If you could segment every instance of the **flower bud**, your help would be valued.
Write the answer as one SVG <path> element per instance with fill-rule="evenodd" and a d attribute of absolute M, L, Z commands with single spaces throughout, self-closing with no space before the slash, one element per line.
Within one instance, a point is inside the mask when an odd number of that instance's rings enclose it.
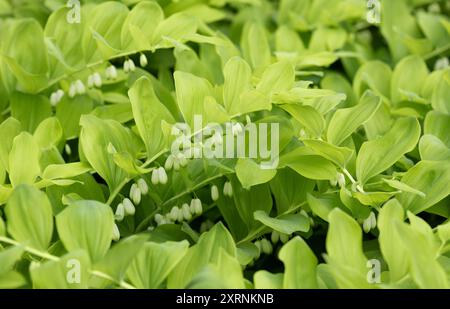
<path fill-rule="evenodd" d="M 53 92 L 50 97 L 50 102 L 52 106 L 56 106 L 59 102 L 58 96 L 57 92 Z"/>
<path fill-rule="evenodd" d="M 170 171 L 172 168 L 174 164 L 174 159 L 173 155 L 169 155 L 165 163 L 165 169 Z"/>
<path fill-rule="evenodd" d="M 192 219 L 192 214 L 191 214 L 189 205 L 186 203 L 185 202 L 182 206 L 182 212 L 185 220 L 188 221 Z"/>
<path fill-rule="evenodd" d="M 77 80 L 75 83 L 76 91 L 76 93 L 82 95 L 83 93 L 84 95 L 86 91 L 85 86 L 81 80 Z"/>
<path fill-rule="evenodd" d="M 129 73 L 130 71 L 130 62 L 129 64 L 128 60 L 125 60 L 123 65 L 123 69 L 125 73 Z"/>
<path fill-rule="evenodd" d="M 199 199 L 194 199 L 194 211 L 196 215 L 201 215 L 203 211 L 202 206 L 201 200 Z"/>
<path fill-rule="evenodd" d="M 115 223 L 113 226 L 112 236 L 112 240 L 117 241 L 120 239 L 120 232 L 117 225 Z"/>
<path fill-rule="evenodd" d="M 155 214 L 154 219 L 158 226 L 162 224 L 161 223 L 164 219 L 164 217 L 160 214 Z"/>
<path fill-rule="evenodd" d="M 257 248 L 260 253 L 262 251 L 262 247 L 261 242 L 262 241 L 258 240 L 254 242 L 254 244 Z"/>
<path fill-rule="evenodd" d="M 97 71 L 95 74 L 94 72 L 93 78 L 93 82 L 94 86 L 98 88 L 102 87 L 102 80 L 101 76 Z"/>
<path fill-rule="evenodd" d="M 128 60 L 129 64 L 129 70 L 132 72 L 134 72 L 136 68 L 133 60 L 131 59 Z"/>
<path fill-rule="evenodd" d="M 180 222 L 180 223 L 184 221 L 184 214 L 182 210 L 183 209 L 179 209 L 177 219 L 176 221 Z"/>
<path fill-rule="evenodd" d="M 140 66 L 142 67 L 146 67 L 148 65 L 148 61 L 146 56 L 145 54 L 141 54 L 140 57 Z"/>
<path fill-rule="evenodd" d="M 233 191 L 232 187 L 231 182 L 227 181 L 226 183 L 225 181 L 223 192 L 225 196 L 232 197 L 233 195 Z"/>
<path fill-rule="evenodd" d="M 344 174 L 340 173 L 338 173 L 337 176 L 337 182 L 341 188 L 344 187 L 345 187 L 346 183 L 345 177 Z"/>
<path fill-rule="evenodd" d="M 93 75 L 89 75 L 88 77 L 87 84 L 88 88 L 90 88 L 90 89 L 94 87 L 94 79 Z"/>
<path fill-rule="evenodd" d="M 65 144 L 65 151 L 68 156 L 69 156 L 73 153 L 72 152 L 71 148 L 69 144 Z"/>
<path fill-rule="evenodd" d="M 123 201 L 124 211 L 125 209 L 125 215 L 129 215 L 131 216 L 135 214 L 135 208 L 133 204 L 130 199 L 126 198 Z"/>
<path fill-rule="evenodd" d="M 121 202 L 117 207 L 116 209 L 115 216 L 115 220 L 120 222 L 121 221 L 123 220 L 125 216 L 125 211 L 124 206 Z"/>
<path fill-rule="evenodd" d="M 130 196 L 134 204 L 136 205 L 140 204 L 141 200 L 141 192 L 136 184 L 132 184 L 130 191 Z"/>
<path fill-rule="evenodd" d="M 69 89 L 69 93 L 68 94 L 70 98 L 74 98 L 75 97 L 77 93 L 77 89 L 75 84 L 73 83 L 72 82 Z"/>
<path fill-rule="evenodd" d="M 271 240 L 273 244 L 279 243 L 278 242 L 280 238 L 280 234 L 276 231 L 273 231 L 271 234 Z"/>
<path fill-rule="evenodd" d="M 268 255 L 269 255 L 273 252 L 273 248 L 272 244 L 266 239 L 264 237 L 261 241 L 261 246 L 262 252 Z"/>
<path fill-rule="evenodd" d="M 212 185 L 214 186 L 211 186 L 211 197 L 213 201 L 217 201 L 219 198 L 219 191 L 217 186 L 216 185 Z"/>
<path fill-rule="evenodd" d="M 142 194 L 142 195 L 146 195 L 148 192 L 148 186 L 146 182 L 143 178 L 141 178 L 137 181 L 137 185 Z"/>
<path fill-rule="evenodd" d="M 176 221 L 178 218 L 180 210 L 179 209 L 177 206 L 174 206 L 171 210 L 167 215 L 167 218 L 173 221 Z"/>
<path fill-rule="evenodd" d="M 180 165 L 178 160 L 176 159 L 174 159 L 173 166 L 174 170 L 177 171 L 180 169 Z"/>
<path fill-rule="evenodd" d="M 280 233 L 280 240 L 283 244 L 287 242 L 289 239 L 289 235 L 282 233 Z"/>
<path fill-rule="evenodd" d="M 152 172 L 151 181 L 153 185 L 155 185 L 159 184 L 159 174 L 158 169 L 155 168 Z"/>
<path fill-rule="evenodd" d="M 165 184 L 168 182 L 168 177 L 164 168 L 162 167 L 161 166 L 158 170 L 159 180 L 160 183 L 164 185 Z"/>

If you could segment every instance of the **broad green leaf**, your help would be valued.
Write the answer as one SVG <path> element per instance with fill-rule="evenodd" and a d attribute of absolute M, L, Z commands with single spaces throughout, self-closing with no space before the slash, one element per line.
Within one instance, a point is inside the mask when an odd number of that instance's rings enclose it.
<path fill-rule="evenodd" d="M 14 138 L 13 143 L 9 157 L 9 169 L 10 167 L 9 175 L 12 185 L 16 186 L 20 184 L 33 184 L 40 172 L 39 160 L 40 156 L 40 152 L 38 146 L 33 138 L 33 136 L 25 132 L 23 132 Z"/>
<path fill-rule="evenodd" d="M 204 268 L 193 278 L 188 287 L 188 288 L 193 289 L 241 289 L 245 288 L 243 275 L 241 266 L 236 258 L 228 253 L 224 249 L 220 249 L 220 251 L 217 262 L 211 263 Z"/>
<path fill-rule="evenodd" d="M 267 213 L 261 210 L 254 212 L 254 218 L 270 228 L 281 233 L 290 235 L 296 232 L 308 232 L 310 228 L 310 223 L 308 218 L 303 215 L 299 213 L 295 214 L 288 214 L 273 218 L 267 215 Z"/>
<path fill-rule="evenodd" d="M 431 134 L 435 136 L 441 140 L 446 146 L 450 148 L 450 136 L 448 133 L 450 129 L 450 115 L 446 115 L 442 113 L 436 111 L 432 111 L 427 114 L 424 123 L 424 134 Z"/>
<path fill-rule="evenodd" d="M 58 261 L 51 261 L 45 262 L 36 266 L 30 267 L 30 272 L 33 285 L 33 288 L 38 289 L 84 289 L 88 288 L 90 264 L 89 258 L 85 250 L 76 250 L 65 255 Z"/>
<path fill-rule="evenodd" d="M 54 117 L 46 119 L 40 123 L 34 132 L 33 136 L 36 141 L 37 145 L 42 149 L 47 149 L 52 147 L 57 146 L 63 135 L 62 127 L 58 119 Z"/>
<path fill-rule="evenodd" d="M 281 61 L 268 66 L 265 70 L 256 88 L 259 91 L 265 94 L 268 94 L 290 90 L 294 86 L 295 78 L 295 72 L 292 64 L 286 61 Z"/>
<path fill-rule="evenodd" d="M 330 121 L 327 133 L 327 138 L 329 142 L 335 145 L 339 145 L 348 137 L 357 130 L 357 128 L 369 120 L 374 114 L 380 106 L 380 98 L 374 95 L 370 92 L 366 92 L 355 107 L 337 110 Z"/>
<path fill-rule="evenodd" d="M 56 216 L 56 223 L 59 236 L 65 248 L 69 251 L 80 249 L 85 250 L 89 255 L 91 262 L 95 263 L 104 257 L 110 247 L 113 235 L 114 216 L 111 209 L 108 205 L 95 201 L 81 200 L 73 203 Z"/>
<path fill-rule="evenodd" d="M 421 137 L 419 144 L 419 149 L 420 155 L 422 160 L 435 161 L 441 161 L 450 160 L 450 149 L 438 138 L 430 134 L 426 134 Z"/>
<path fill-rule="evenodd" d="M 450 104 L 448 101 L 450 94 L 450 69 L 447 69 L 440 79 L 435 87 L 432 97 L 432 105 L 434 109 L 439 112 L 445 113 L 446 115 L 450 115 Z"/>
<path fill-rule="evenodd" d="M 379 239 L 380 248 L 384 258 L 388 264 L 389 268 L 389 275 L 391 282 L 395 282 L 403 278 L 407 274 L 408 266 L 405 262 L 407 252 L 401 247 L 402 238 L 401 234 L 399 234 L 395 227 L 397 222 L 402 222 L 404 219 L 404 211 L 402 206 L 395 198 L 384 205 L 381 209 L 378 218 L 378 227 L 380 232 Z"/>
<path fill-rule="evenodd" d="M 195 115 L 203 115 L 203 103 L 206 97 L 212 94 L 212 86 L 206 79 L 200 78 L 188 73 L 177 71 L 174 75 L 177 98 L 179 108 L 187 124 L 194 128 L 194 119 Z"/>
<path fill-rule="evenodd" d="M 341 167 L 345 167 L 353 154 L 353 150 L 345 147 L 339 147 L 320 140 L 305 139 L 301 141 L 306 145 L 306 147 L 310 148 L 317 154 L 331 161 L 337 165 Z"/>
<path fill-rule="evenodd" d="M 24 251 L 23 247 L 19 246 L 13 246 L 1 251 L 0 252 L 0 277 L 1 277 L 10 271 L 14 268 L 14 266 L 22 256 L 24 252 Z"/>
<path fill-rule="evenodd" d="M 393 188 L 397 189 L 403 192 L 407 192 L 411 193 L 416 194 L 424 198 L 426 197 L 426 194 L 416 189 L 411 187 L 400 181 L 392 179 L 383 179 L 383 181 Z"/>
<path fill-rule="evenodd" d="M 415 148 L 420 136 L 420 126 L 417 120 L 412 118 L 401 118 L 395 122 L 394 126 L 385 135 L 378 139 L 371 141 L 365 142 L 361 147 L 358 154 L 356 164 L 356 172 L 358 180 L 363 184 L 364 184 L 372 177 L 381 173 L 390 167 L 406 153 L 411 151 Z"/>
<path fill-rule="evenodd" d="M 56 107 L 56 116 L 60 122 L 63 129 L 64 135 L 66 139 L 74 139 L 78 137 L 80 133 L 80 119 L 82 115 L 87 114 L 91 112 L 93 108 L 93 100 L 87 96 L 75 96 L 74 98 L 70 98 L 65 95 L 62 99 L 60 103 Z"/>
<path fill-rule="evenodd" d="M 186 241 L 178 242 L 169 242 L 159 243 L 150 242 L 146 243 L 128 268 L 127 275 L 132 284 L 138 288 L 159 288 L 176 265 L 182 260 L 186 253 L 189 245 Z"/>
<path fill-rule="evenodd" d="M 293 117 L 302 125 L 305 127 L 306 131 L 314 137 L 320 137 L 325 127 L 325 121 L 323 117 L 317 110 L 310 106 L 306 106 L 295 104 L 284 104 L 279 106 Z"/>
<path fill-rule="evenodd" d="M 87 160 L 90 164 L 101 177 L 105 179 L 111 192 L 127 177 L 127 173 L 115 164 L 112 154 L 107 151 L 111 144 L 118 153 L 126 152 L 135 158 L 140 148 L 140 144 L 136 137 L 129 129 L 124 127 L 115 121 L 109 120 L 101 120 L 94 116 L 88 115 L 84 115 L 80 121 L 82 128 L 80 136 L 80 144 Z"/>
<path fill-rule="evenodd" d="M 164 38 L 169 38 L 174 41 L 183 42 L 187 40 L 191 36 L 196 33 L 198 26 L 198 20 L 194 17 L 184 13 L 177 13 L 172 15 L 160 23 L 159 24 L 153 35 L 152 44 L 154 48 L 165 48 L 173 46 L 173 43 Z"/>
<path fill-rule="evenodd" d="M 119 282 L 123 281 L 127 270 L 143 248 L 146 240 L 149 237 L 145 235 L 133 235 L 122 240 L 110 249 L 107 253 L 105 257 L 94 265 L 94 268 L 107 274 Z M 104 284 L 108 284 L 109 282 L 105 280 Z"/>
<path fill-rule="evenodd" d="M 140 134 L 146 146 L 147 152 L 147 156 L 151 158 L 165 148 L 168 147 L 167 142 L 165 141 L 161 126 L 161 121 L 165 121 L 168 123 L 173 123 L 174 121 L 173 117 L 167 109 L 159 100 L 154 91 L 151 81 L 147 77 L 143 77 L 137 80 L 129 91 L 129 95 L 133 111 L 134 118 Z"/>
<path fill-rule="evenodd" d="M 12 148 L 14 139 L 22 131 L 20 122 L 19 122 L 14 118 L 10 117 L 2 122 L 0 125 L 0 136 L 2 136 L 2 143 L 0 143 L 0 163 L 2 164 L 6 171 L 9 171 L 9 154 Z"/>
<path fill-rule="evenodd" d="M 307 202 L 313 213 L 322 219 L 328 222 L 328 218 L 330 213 L 333 209 L 337 207 L 337 206 L 332 199 L 318 198 L 317 198 L 310 194 L 307 194 Z"/>
<path fill-rule="evenodd" d="M 295 237 L 283 246 L 279 253 L 279 258 L 283 261 L 285 268 L 283 283 L 283 288 L 292 289 L 314 289 L 318 288 L 316 269 L 318 261 L 314 254 L 304 240 L 298 236 Z"/>
<path fill-rule="evenodd" d="M 391 95 L 391 81 L 392 71 L 390 67 L 385 63 L 377 60 L 367 62 L 360 67 L 357 72 L 354 79 L 353 84 L 353 88 L 357 96 L 360 97 L 364 94 L 367 89 L 371 89 L 375 94 L 381 96 L 388 99 Z"/>
<path fill-rule="evenodd" d="M 282 289 L 283 287 L 283 274 L 273 274 L 264 270 L 260 270 L 254 273 L 254 280 L 255 289 Z"/>
<path fill-rule="evenodd" d="M 253 186 L 269 182 L 276 175 L 277 171 L 274 169 L 265 169 L 260 166 L 254 161 L 250 159 L 245 158 L 243 159 L 239 159 L 235 167 L 236 171 L 236 175 L 244 188 L 248 189 Z"/>
<path fill-rule="evenodd" d="M 408 56 L 400 61 L 397 65 L 392 75 L 391 92 L 391 98 L 394 103 L 397 103 L 403 100 L 403 96 L 401 91 L 407 91 L 415 93 L 420 93 L 420 90 L 426 79 L 429 73 L 428 69 L 424 61 L 418 56 Z"/>
<path fill-rule="evenodd" d="M 402 179 L 402 182 L 411 187 L 422 192 L 426 195 L 425 197 L 413 193 L 405 192 L 398 195 L 398 199 L 403 206 L 408 210 L 416 214 L 427 209 L 440 201 L 450 194 L 450 189 L 448 185 L 450 178 L 450 163 L 447 161 L 421 161 L 416 165 L 405 173 Z"/>
<path fill-rule="evenodd" d="M 260 224 L 254 217 L 254 212 L 260 210 L 269 213 L 272 208 L 272 202 L 269 185 L 265 184 L 257 185 L 252 187 L 248 190 L 243 188 L 233 181 L 233 195 L 237 210 L 240 216 L 249 229 L 259 226 Z"/>
<path fill-rule="evenodd" d="M 367 281 L 366 276 L 368 270 L 366 267 L 367 259 L 364 254 L 362 246 L 362 232 L 358 223 L 340 209 L 334 209 L 329 214 L 329 228 L 326 241 L 326 245 L 328 257 L 328 263 L 331 267 L 331 270 L 337 283 L 340 288 L 358 288 L 371 287 Z"/>
<path fill-rule="evenodd" d="M 224 68 L 224 87 L 223 98 L 225 107 L 230 114 L 234 114 L 238 113 L 241 108 L 240 106 L 246 103 L 241 101 L 241 95 L 251 89 L 251 74 L 252 74 L 250 66 L 248 65 L 246 61 L 239 57 L 232 57 L 226 64 Z"/>
<path fill-rule="evenodd" d="M 236 256 L 236 247 L 232 237 L 223 225 L 222 222 L 214 226 L 211 230 L 206 233 L 202 234 L 197 244 L 189 248 L 187 253 L 172 271 L 168 277 L 167 286 L 169 288 L 183 288 L 187 286 L 198 272 L 209 263 L 214 263 L 218 261 L 222 250 L 226 251 L 232 257 Z"/>
<path fill-rule="evenodd" d="M 70 178 L 78 176 L 85 173 L 89 172 L 91 169 L 87 164 L 79 162 L 74 163 L 49 165 L 48 165 L 41 176 L 45 179 L 59 179 Z"/>
<path fill-rule="evenodd" d="M 271 58 L 271 54 L 269 44 L 267 37 L 266 30 L 261 23 L 253 22 L 247 22 L 244 27 L 241 38 L 241 45 L 244 57 L 251 65 L 255 69 L 263 68 L 270 64 Z"/>
<path fill-rule="evenodd" d="M 8 200 L 5 210 L 7 221 L 7 226 L 8 232 L 14 239 L 23 244 L 30 246 L 39 250 L 46 250 L 49 246 L 53 231 L 53 218 L 51 205 L 46 195 L 37 189 L 29 185 L 24 184 L 16 187 Z"/>
<path fill-rule="evenodd" d="M 16 92 L 11 95 L 11 116 L 18 120 L 21 124 L 23 129 L 31 133 L 33 133 L 40 123 L 45 119 L 51 116 L 51 106 L 48 98 L 41 96 L 31 95 L 23 93 Z"/>

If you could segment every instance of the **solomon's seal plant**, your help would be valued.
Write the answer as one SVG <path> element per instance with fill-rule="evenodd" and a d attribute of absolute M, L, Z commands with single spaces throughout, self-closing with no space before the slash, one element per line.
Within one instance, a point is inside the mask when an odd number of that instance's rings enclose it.
<path fill-rule="evenodd" d="M 0 288 L 450 288 L 450 278 L 450 37 L 449 0 L 179 0 L 70 1 L 0 0 Z"/>

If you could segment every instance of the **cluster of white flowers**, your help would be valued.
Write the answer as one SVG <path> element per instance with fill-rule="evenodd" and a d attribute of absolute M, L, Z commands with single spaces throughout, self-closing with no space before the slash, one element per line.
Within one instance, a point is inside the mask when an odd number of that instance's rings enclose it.
<path fill-rule="evenodd" d="M 87 82 L 88 88 L 95 88 L 93 87 L 101 88 L 102 86 L 102 80 L 101 75 L 97 72 L 94 73 L 88 76 L 88 80 Z"/>
<path fill-rule="evenodd" d="M 181 168 L 179 167 L 185 167 L 188 163 L 188 157 L 182 153 L 178 153 L 177 155 L 170 154 L 167 159 L 165 163 L 165 169 L 167 170 L 171 170 L 172 168 L 177 171 Z"/>
<path fill-rule="evenodd" d="M 131 59 L 126 59 L 123 65 L 123 69 L 125 73 L 135 72 L 136 67 L 133 60 Z"/>
<path fill-rule="evenodd" d="M 144 179 L 141 178 L 135 183 L 131 185 L 130 191 L 129 198 L 125 198 L 117 207 L 115 214 L 115 219 L 119 222 L 123 220 L 125 216 L 131 216 L 135 214 L 135 205 L 140 205 L 142 195 L 146 195 L 148 192 L 148 186 Z"/>
<path fill-rule="evenodd" d="M 65 94 L 63 90 L 61 89 L 56 90 L 58 91 L 53 92 L 50 96 L 50 102 L 52 106 L 55 106 L 60 102 L 64 95 Z"/>
<path fill-rule="evenodd" d="M 154 218 L 157 225 L 172 224 L 176 222 L 190 221 L 194 216 L 198 216 L 202 214 L 203 210 L 202 203 L 200 199 L 191 199 L 190 205 L 185 203 L 180 207 L 174 206 L 166 215 L 156 214 Z"/>
<path fill-rule="evenodd" d="M 84 84 L 81 80 L 78 79 L 70 85 L 69 90 L 69 97 L 72 98 L 76 96 L 77 95 L 82 95 L 86 93 L 86 88 Z"/>
<path fill-rule="evenodd" d="M 158 167 L 160 168 L 155 168 L 152 173 L 151 180 L 152 184 L 154 185 L 161 184 L 165 185 L 168 181 L 168 177 L 165 169 L 163 168 L 165 167 Z"/>
<path fill-rule="evenodd" d="M 365 233 L 369 233 L 372 229 L 376 228 L 377 224 L 376 216 L 374 212 L 370 212 L 370 213 L 367 219 L 364 220 L 363 225 L 363 229 Z"/>
<path fill-rule="evenodd" d="M 338 172 L 335 179 L 330 180 L 330 184 L 334 187 L 338 185 L 339 185 L 340 188 L 345 187 L 346 183 L 346 182 L 344 174 Z"/>

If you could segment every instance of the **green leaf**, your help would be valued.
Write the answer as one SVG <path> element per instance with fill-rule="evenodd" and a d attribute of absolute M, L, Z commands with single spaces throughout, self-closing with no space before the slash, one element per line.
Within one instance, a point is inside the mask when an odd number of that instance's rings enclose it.
<path fill-rule="evenodd" d="M 50 261 L 40 264 L 37 266 L 30 267 L 30 273 L 33 284 L 33 288 L 38 289 L 84 289 L 88 288 L 90 264 L 89 258 L 87 254 L 84 250 L 76 250 L 65 255 L 58 261 Z"/>
<path fill-rule="evenodd" d="M 431 134 L 435 136 L 441 140 L 446 146 L 450 148 L 450 136 L 448 133 L 450 129 L 450 115 L 446 115 L 436 111 L 432 111 L 427 114 L 424 123 L 424 134 Z"/>
<path fill-rule="evenodd" d="M 127 275 L 133 285 L 138 288 L 155 289 L 160 287 L 170 273 L 185 256 L 189 245 L 187 241 L 177 242 L 167 242 L 161 243 L 147 242 L 128 268 Z"/>
<path fill-rule="evenodd" d="M 108 152 L 109 145 L 112 145 L 118 153 L 126 152 L 135 158 L 140 148 L 140 144 L 136 137 L 129 129 L 124 127 L 117 122 L 112 120 L 101 120 L 94 116 L 86 115 L 81 117 L 80 121 L 82 128 L 80 136 L 80 141 L 85 157 L 90 164 L 107 183 L 111 193 L 118 187 L 123 180 L 127 178 L 127 173 L 115 164 L 112 154 Z"/>
<path fill-rule="evenodd" d="M 326 241 L 326 245 L 328 257 L 328 263 L 331 267 L 334 278 L 340 288 L 358 288 L 371 287 L 367 281 L 366 276 L 368 270 L 366 267 L 367 260 L 363 252 L 362 243 L 362 232 L 358 223 L 340 209 L 334 209 L 329 214 L 328 218 L 330 223 Z"/>
<path fill-rule="evenodd" d="M 217 262 L 211 263 L 201 270 L 192 280 L 188 287 L 190 289 L 232 289 L 234 288 L 241 289 L 245 288 L 243 275 L 241 266 L 235 256 L 232 256 L 223 249 L 221 248 Z"/>
<path fill-rule="evenodd" d="M 51 106 L 48 98 L 41 96 L 32 95 L 16 92 L 11 95 L 11 115 L 21 123 L 23 129 L 31 133 L 34 132 L 38 125 L 45 119 L 51 116 Z"/>
<path fill-rule="evenodd" d="M 79 162 L 63 164 L 56 164 L 48 165 L 41 176 L 45 179 L 59 179 L 72 178 L 81 175 L 90 171 L 91 169 L 87 164 Z"/>
<path fill-rule="evenodd" d="M 281 61 L 268 66 L 265 70 L 256 88 L 259 91 L 265 94 L 268 94 L 290 90 L 294 86 L 295 78 L 295 72 L 292 64 L 287 61 Z"/>
<path fill-rule="evenodd" d="M 407 256 L 407 252 L 403 248 L 401 244 L 402 242 L 402 235 L 398 233 L 397 229 L 395 227 L 397 223 L 395 222 L 403 222 L 404 218 L 404 211 L 402 206 L 395 198 L 386 203 L 381 209 L 378 218 L 378 226 L 380 233 L 379 238 L 380 248 L 384 258 L 389 266 L 389 276 L 391 282 L 395 282 L 403 278 L 407 274 L 408 266 L 405 262 Z"/>
<path fill-rule="evenodd" d="M 76 96 L 73 98 L 69 98 L 68 96 L 64 96 L 61 101 L 56 107 L 56 116 L 60 122 L 63 129 L 64 135 L 66 139 L 73 139 L 78 137 L 80 133 L 80 119 L 82 115 L 87 114 L 91 112 L 93 108 L 93 103 L 92 99 L 87 96 Z"/>
<path fill-rule="evenodd" d="M 57 146 L 62 138 L 63 134 L 62 128 L 58 119 L 54 117 L 52 117 L 44 120 L 39 124 L 35 131 L 33 135 L 39 148 L 44 149 L 52 148 L 53 146 Z"/>
<path fill-rule="evenodd" d="M 0 252 L 0 277 L 4 276 L 6 274 L 12 270 L 17 262 L 22 256 L 24 252 L 24 251 L 23 247 L 19 246 L 14 246 L 1 251 Z"/>
<path fill-rule="evenodd" d="M 91 262 L 96 262 L 103 258 L 107 252 L 111 244 L 113 233 L 114 216 L 111 209 L 108 205 L 95 201 L 80 200 L 73 203 L 56 216 L 56 223 L 59 236 L 65 248 L 69 251 L 80 249 L 85 250 L 89 255 Z"/>
<path fill-rule="evenodd" d="M 374 95 L 370 92 L 366 92 L 362 97 L 358 105 L 350 108 L 337 110 L 330 121 L 327 132 L 327 140 L 331 143 L 338 146 L 360 126 L 367 122 L 374 114 L 380 106 L 380 98 Z"/>
<path fill-rule="evenodd" d="M 19 122 L 14 118 L 10 117 L 4 121 L 0 125 L 0 136 L 2 136 L 2 143 L 0 143 L 0 163 L 2 164 L 6 171 L 9 171 L 9 154 L 12 148 L 14 139 L 22 131 L 20 122 Z"/>
<path fill-rule="evenodd" d="M 236 255 L 236 247 L 232 237 L 222 223 L 217 223 L 211 230 L 206 233 L 202 234 L 197 244 L 191 247 L 187 253 L 172 271 L 168 277 L 167 286 L 169 288 L 182 288 L 186 287 L 198 272 L 205 266 L 210 263 L 218 262 L 222 249 L 234 258 Z"/>
<path fill-rule="evenodd" d="M 407 192 L 415 194 L 420 196 L 424 198 L 425 196 L 426 198 L 426 194 L 416 189 L 411 187 L 400 181 L 392 179 L 383 179 L 383 181 L 393 188 L 397 189 L 403 192 Z"/>
<path fill-rule="evenodd" d="M 266 30 L 261 23 L 253 22 L 249 22 L 244 25 L 244 27 L 241 38 L 241 45 L 244 57 L 247 61 L 251 64 L 252 68 L 256 69 L 265 67 L 270 64 L 271 58 L 271 54 L 266 32 Z"/>
<path fill-rule="evenodd" d="M 29 185 L 24 185 L 16 186 L 9 199 L 5 211 L 7 219 L 7 225 L 8 231 L 14 239 L 23 244 L 41 250 L 46 250 L 49 246 L 53 231 L 53 218 L 51 205 L 46 195 L 37 189 Z"/>
<path fill-rule="evenodd" d="M 426 134 L 421 137 L 419 144 L 419 148 L 420 156 L 422 160 L 435 161 L 441 161 L 450 160 L 450 149 L 438 138 L 430 134 Z"/>
<path fill-rule="evenodd" d="M 310 106 L 306 106 L 295 104 L 284 104 L 279 106 L 293 117 L 302 125 L 305 127 L 306 131 L 314 137 L 320 137 L 325 127 L 325 121 L 322 115 L 314 108 Z"/>
<path fill-rule="evenodd" d="M 270 228 L 281 233 L 290 235 L 296 232 L 308 232 L 310 228 L 310 223 L 308 218 L 303 215 L 299 213 L 295 214 L 288 214 L 273 218 L 267 215 L 267 213 L 261 210 L 254 212 L 254 218 Z"/>
<path fill-rule="evenodd" d="M 236 205 L 238 213 L 244 222 L 250 230 L 255 227 L 260 225 L 260 223 L 254 219 L 254 212 L 260 210 L 269 213 L 272 207 L 272 201 L 269 186 L 268 184 L 263 184 L 254 186 L 247 190 L 238 185 L 234 180 L 233 183 L 233 191 L 234 201 Z"/>
<path fill-rule="evenodd" d="M 23 132 L 15 137 L 13 143 L 11 151 L 9 155 L 9 166 L 10 170 L 9 172 L 11 183 L 14 187 L 20 184 L 33 184 L 40 172 L 39 160 L 40 156 L 40 152 L 38 146 L 32 136 L 29 133 Z"/>
<path fill-rule="evenodd" d="M 437 83 L 433 92 L 432 99 L 432 105 L 434 110 L 450 115 L 450 104 L 448 103 L 448 99 L 450 95 L 450 70 L 447 69 L 443 74 L 441 78 Z"/>
<path fill-rule="evenodd" d="M 172 116 L 165 106 L 160 102 L 154 91 L 152 83 L 147 77 L 142 77 L 138 80 L 137 80 L 129 91 L 129 95 L 133 111 L 134 118 L 140 134 L 146 146 L 147 152 L 147 156 L 151 158 L 162 150 L 168 146 L 161 128 L 161 121 L 165 121 L 168 123 L 173 123 L 175 122 Z"/>
<path fill-rule="evenodd" d="M 263 169 L 254 161 L 250 159 L 245 158 L 243 159 L 239 159 L 235 167 L 237 176 L 242 185 L 246 190 L 253 186 L 269 182 L 277 173 L 276 169 Z"/>
<path fill-rule="evenodd" d="M 165 40 L 165 38 L 169 38 L 174 41 L 183 42 L 196 33 L 198 26 L 198 21 L 194 17 L 184 13 L 177 13 L 172 15 L 160 23 L 157 28 L 153 36 L 152 40 L 152 44 L 154 48 L 163 48 L 172 47 L 173 43 L 169 41 Z"/>
<path fill-rule="evenodd" d="M 239 112 L 242 104 L 245 104 L 245 102 L 241 102 L 241 95 L 251 89 L 251 76 L 252 74 L 250 66 L 248 65 L 246 61 L 239 57 L 232 57 L 226 64 L 223 70 L 224 78 L 224 85 L 223 98 L 225 107 L 229 113 L 233 115 Z"/>
<path fill-rule="evenodd" d="M 356 172 L 358 180 L 363 184 L 364 184 L 372 177 L 384 171 L 390 167 L 406 153 L 411 151 L 415 148 L 420 136 L 420 126 L 417 120 L 412 118 L 401 118 L 395 122 L 394 126 L 383 136 L 381 138 L 363 143 L 358 154 L 356 165 Z"/>
<path fill-rule="evenodd" d="M 323 141 L 319 140 L 304 139 L 302 141 L 307 147 L 312 149 L 316 153 L 321 156 L 331 161 L 337 165 L 343 168 L 345 167 L 353 154 L 353 150 L 345 147 L 338 147 Z"/>
<path fill-rule="evenodd" d="M 408 210 L 416 214 L 431 207 L 450 194 L 450 190 L 448 183 L 450 180 L 450 163 L 446 161 L 421 161 L 405 173 L 402 179 L 402 182 L 411 187 L 424 193 L 426 197 L 412 193 L 404 192 L 398 195 L 398 199 L 403 206 Z"/>
<path fill-rule="evenodd" d="M 255 289 L 282 289 L 283 287 L 283 274 L 273 274 L 264 270 L 260 270 L 254 273 L 254 281 Z"/>
<path fill-rule="evenodd" d="M 428 69 L 423 59 L 418 56 L 408 56 L 400 61 L 397 65 L 392 75 L 391 92 L 391 98 L 394 103 L 397 103 L 403 100 L 403 96 L 401 91 L 407 91 L 415 93 L 420 93 L 419 89 L 420 90 L 426 79 L 429 73 Z"/>
<path fill-rule="evenodd" d="M 320 156 L 313 154 L 315 153 L 305 147 L 298 147 L 298 148 L 280 158 L 280 166 L 287 166 L 306 178 L 318 180 L 326 180 L 335 179 L 337 172 L 335 165 L 328 160 Z"/>
<path fill-rule="evenodd" d="M 143 248 L 148 236 L 144 235 L 133 235 L 122 240 L 110 249 L 107 253 L 105 257 L 94 265 L 94 268 L 107 274 L 119 282 L 123 281 L 126 273 L 131 264 Z M 108 284 L 109 282 L 105 280 L 105 285 Z M 99 285 L 103 287 L 104 285 Z"/>
<path fill-rule="evenodd" d="M 302 238 L 298 236 L 296 236 L 282 247 L 279 253 L 279 258 L 283 261 L 285 268 L 283 283 L 283 288 L 290 289 L 314 289 L 318 288 L 316 269 L 318 261 L 313 252 Z"/>

